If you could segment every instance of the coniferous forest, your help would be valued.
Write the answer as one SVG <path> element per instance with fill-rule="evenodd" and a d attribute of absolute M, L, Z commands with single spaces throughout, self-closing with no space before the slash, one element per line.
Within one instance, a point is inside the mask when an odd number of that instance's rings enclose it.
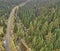
<path fill-rule="evenodd" d="M 60 0 L 0 0 L 0 51 L 60 51 Z"/>

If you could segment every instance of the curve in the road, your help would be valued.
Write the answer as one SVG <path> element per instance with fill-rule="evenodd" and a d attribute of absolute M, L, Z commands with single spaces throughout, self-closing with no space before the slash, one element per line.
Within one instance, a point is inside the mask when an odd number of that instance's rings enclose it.
<path fill-rule="evenodd" d="M 18 10 L 18 8 L 23 6 L 31 0 L 27 0 L 27 1 L 21 4 L 20 4 L 12 9 L 11 13 L 10 14 L 7 27 L 6 34 L 6 40 L 5 38 L 6 46 L 6 51 L 10 51 L 10 48 L 9 46 L 10 42 L 9 44 L 10 40 L 10 32 L 12 23 L 12 19 L 13 21 L 14 19 L 15 10 Z"/>

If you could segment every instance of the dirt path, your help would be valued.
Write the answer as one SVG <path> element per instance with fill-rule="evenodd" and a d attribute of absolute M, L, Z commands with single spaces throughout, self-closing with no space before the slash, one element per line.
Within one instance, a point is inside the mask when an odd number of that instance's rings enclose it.
<path fill-rule="evenodd" d="M 18 8 L 23 6 L 31 0 L 27 0 L 27 1 L 21 4 L 20 4 L 12 9 L 11 13 L 10 14 L 7 26 L 6 35 L 5 44 L 6 42 L 6 51 L 10 51 L 10 49 L 9 45 L 10 43 L 9 44 L 10 41 L 10 33 L 12 22 L 13 19 L 14 21 L 14 15 L 16 10 L 18 10 Z"/>

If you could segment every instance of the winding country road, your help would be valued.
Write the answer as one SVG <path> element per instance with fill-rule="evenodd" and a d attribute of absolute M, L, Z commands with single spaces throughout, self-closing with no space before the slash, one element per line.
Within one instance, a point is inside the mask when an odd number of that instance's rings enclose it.
<path fill-rule="evenodd" d="M 19 9 L 18 8 L 23 6 L 31 0 L 26 0 L 28 1 L 21 3 L 23 4 L 20 4 L 13 8 L 10 14 L 7 26 L 6 35 L 6 39 L 5 40 L 6 46 L 5 44 L 6 48 L 6 51 L 10 51 L 9 43 L 10 45 L 9 41 L 10 43 L 10 33 L 12 22 L 12 21 L 14 18 L 15 11 Z"/>

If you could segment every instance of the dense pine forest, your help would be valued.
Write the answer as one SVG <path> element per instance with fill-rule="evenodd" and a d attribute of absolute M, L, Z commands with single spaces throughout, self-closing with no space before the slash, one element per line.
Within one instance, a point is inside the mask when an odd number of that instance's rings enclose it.
<path fill-rule="evenodd" d="M 60 51 L 60 0 L 28 0 L 30 2 L 26 2 L 27 0 L 0 0 L 0 51 L 55 51 Z M 7 50 L 7 48 L 9 45 L 9 49 Z M 20 5 L 18 9 L 18 7 L 19 3 Z M 9 35 L 10 33 L 10 37 Z M 9 38 L 11 39 L 8 39 Z M 10 41 L 7 41 L 8 40 Z"/>

